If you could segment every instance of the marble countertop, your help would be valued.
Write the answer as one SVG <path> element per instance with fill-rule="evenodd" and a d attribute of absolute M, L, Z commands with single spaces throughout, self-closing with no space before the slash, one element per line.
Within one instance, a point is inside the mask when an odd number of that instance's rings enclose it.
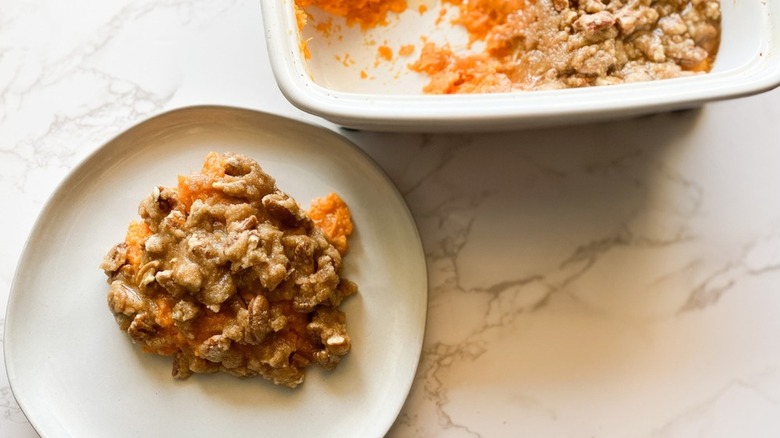
<path fill-rule="evenodd" d="M 780 123 L 780 89 L 757 96 L 707 105 L 701 109 L 591 125 L 484 134 L 422 135 L 339 131 L 361 147 L 386 170 L 404 196 L 420 228 L 429 270 L 429 319 L 419 368 L 408 400 L 390 433 L 390 437 L 690 437 L 780 437 Z M 0 0 L 0 198 L 5 206 L 0 227 L 0 315 L 4 315 L 16 264 L 35 217 L 59 181 L 85 156 L 128 127 L 162 111 L 194 104 L 223 104 L 268 111 L 339 129 L 291 107 L 275 86 L 267 59 L 258 0 L 108 0 L 104 1 Z M 0 374 L 0 437 L 37 436 L 16 403 L 4 372 Z"/>

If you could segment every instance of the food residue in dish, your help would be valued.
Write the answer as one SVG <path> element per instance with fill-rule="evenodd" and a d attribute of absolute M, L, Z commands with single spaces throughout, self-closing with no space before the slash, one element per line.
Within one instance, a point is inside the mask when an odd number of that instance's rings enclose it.
<path fill-rule="evenodd" d="M 409 69 L 429 77 L 424 93 L 479 93 L 571 88 L 665 79 L 706 73 L 711 70 L 720 42 L 720 2 L 714 0 L 442 0 L 436 21 L 438 26 L 448 23 L 466 30 L 471 42 L 467 48 L 455 48 L 446 43 L 427 42 L 423 45 L 417 60 L 409 64 Z M 359 23 L 364 30 L 387 24 L 387 13 L 402 13 L 401 5 L 406 2 L 376 0 L 350 3 L 344 0 L 297 0 L 299 7 L 315 6 L 346 19 L 348 24 Z M 380 50 L 379 59 L 387 60 L 387 53 Z M 454 18 L 444 20 L 454 10 Z M 400 55 L 400 46 L 394 49 Z"/>
<path fill-rule="evenodd" d="M 259 375 L 277 384 L 295 387 L 303 382 L 305 368 L 313 362 L 326 369 L 334 369 L 351 348 L 344 312 L 339 308 L 343 300 L 357 291 L 357 286 L 342 276 L 343 260 L 353 228 L 347 205 L 335 192 L 313 202 L 309 214 L 291 197 L 277 188 L 275 180 L 250 158 L 235 153 L 209 153 L 200 172 L 180 177 L 176 187 L 157 186 L 139 205 L 140 219 L 130 223 L 124 241 L 111 248 L 101 265 L 109 281 L 108 304 L 120 328 L 146 352 L 173 357 L 173 377 L 183 379 L 194 373 L 224 372 L 242 377 Z"/>
<path fill-rule="evenodd" d="M 348 67 L 356 64 L 356 62 L 349 53 L 347 53 L 342 56 L 340 55 L 336 55 L 335 58 L 338 62 L 342 64 L 343 66 Z"/>
<path fill-rule="evenodd" d="M 377 49 L 378 57 L 383 60 L 387 61 L 391 61 L 393 58 L 393 52 L 392 48 L 387 45 L 380 45 Z"/>
<path fill-rule="evenodd" d="M 398 50 L 398 55 L 401 56 L 405 57 L 410 56 L 414 53 L 416 47 L 412 44 L 405 44 L 407 45 L 402 45 Z"/>
<path fill-rule="evenodd" d="M 367 29 L 386 24 L 387 22 L 387 16 L 391 13 L 400 13 L 407 9 L 407 4 L 406 0 L 296 0 L 296 4 L 301 8 L 305 8 L 310 6 L 314 6 L 336 16 L 345 18 L 348 25 L 360 25 L 362 29 Z"/>

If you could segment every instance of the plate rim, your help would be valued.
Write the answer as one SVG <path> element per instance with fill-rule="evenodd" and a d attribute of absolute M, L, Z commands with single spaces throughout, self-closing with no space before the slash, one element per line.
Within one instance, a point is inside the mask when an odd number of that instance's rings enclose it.
<path fill-rule="evenodd" d="M 23 275 L 29 270 L 30 249 L 58 198 L 62 197 L 74 180 L 111 148 L 127 134 L 163 119 L 190 112 L 233 112 L 298 124 L 304 128 L 325 135 L 349 148 L 369 164 L 386 183 L 397 198 L 410 225 L 413 232 L 415 251 L 423 262 L 420 268 L 425 284 L 421 285 L 425 304 L 420 310 L 420 324 L 419 341 L 413 350 L 413 367 L 410 367 L 410 376 L 403 389 L 401 401 L 391 415 L 386 416 L 386 423 L 376 430 L 381 431 L 380 437 L 386 435 L 398 417 L 411 391 L 419 365 L 427 327 L 429 290 L 428 281 L 429 272 L 423 244 L 418 225 L 407 203 L 399 189 L 387 173 L 376 161 L 354 142 L 332 130 L 309 121 L 285 116 L 261 110 L 237 106 L 213 104 L 199 104 L 178 107 L 164 110 L 122 128 L 114 135 L 84 156 L 64 175 L 47 197 L 35 218 L 21 250 L 10 286 L 3 326 L 3 359 L 6 369 L 6 374 L 13 397 L 32 428 L 42 437 L 48 436 L 49 431 L 43 428 L 41 418 L 46 417 L 34 408 L 23 393 L 11 350 L 8 345 L 16 344 L 13 323 L 17 317 L 12 311 L 21 294 L 20 289 Z"/>

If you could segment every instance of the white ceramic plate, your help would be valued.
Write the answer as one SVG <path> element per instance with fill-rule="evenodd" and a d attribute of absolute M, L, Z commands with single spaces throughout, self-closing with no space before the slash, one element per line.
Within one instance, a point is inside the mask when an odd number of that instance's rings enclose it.
<path fill-rule="evenodd" d="M 385 435 L 403 405 L 415 373 L 422 344 L 427 304 L 427 274 L 421 242 L 409 210 L 387 176 L 358 148 L 330 131 L 264 113 L 220 107 L 196 107 L 172 111 L 139 124 L 105 145 L 76 168 L 57 189 L 42 212 L 25 247 L 10 293 L 5 332 L 5 356 L 9 380 L 21 407 L 37 431 L 44 436 L 102 437 L 205 436 L 375 437 Z M 199 169 L 208 150 L 240 152 L 256 159 L 277 181 L 277 185 L 307 207 L 310 200 L 336 190 L 350 205 L 356 227 L 345 264 L 345 276 L 359 283 L 360 292 L 343 303 L 354 348 L 333 373 L 310 366 L 304 384 L 295 390 L 275 386 L 262 378 L 243 380 L 225 375 L 196 375 L 182 382 L 171 379 L 171 359 L 144 354 L 118 328 L 106 304 L 107 283 L 98 263 L 111 246 L 123 239 L 127 223 L 137 216 L 137 205 L 156 184 L 175 185 L 177 175 Z"/>
<path fill-rule="evenodd" d="M 397 51 L 404 44 L 418 44 L 422 39 L 453 42 L 453 47 L 463 46 L 468 39 L 457 27 L 437 24 L 440 0 L 409 0 L 411 8 L 399 16 L 390 16 L 388 25 L 362 33 L 357 26 L 348 28 L 343 19 L 333 18 L 334 30 L 329 37 L 307 25 L 302 36 L 298 32 L 292 0 L 270 0 L 261 2 L 268 50 L 275 77 L 283 94 L 297 107 L 346 127 L 383 131 L 450 131 L 512 129 L 533 126 L 583 122 L 700 106 L 707 102 L 755 94 L 780 85 L 780 0 L 721 0 L 722 18 L 722 34 L 721 45 L 712 72 L 705 75 L 658 81 L 576 89 L 469 95 L 422 95 L 421 88 L 428 80 L 406 69 L 406 65 L 416 59 L 418 53 L 407 58 L 396 57 L 395 62 L 377 62 L 377 44 L 385 44 Z M 300 37 L 306 40 L 311 52 L 311 59 L 304 59 L 299 48 Z M 415 7 L 420 4 L 428 6 L 427 13 L 420 14 Z M 368 72 L 369 79 L 361 79 L 361 72 Z M 328 19 L 318 14 L 319 23 Z"/>

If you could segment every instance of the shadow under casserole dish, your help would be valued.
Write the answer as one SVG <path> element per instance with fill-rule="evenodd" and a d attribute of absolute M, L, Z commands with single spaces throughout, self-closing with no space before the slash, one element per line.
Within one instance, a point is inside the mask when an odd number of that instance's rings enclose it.
<path fill-rule="evenodd" d="M 176 189 L 159 186 L 139 205 L 140 220 L 130 223 L 125 240 L 111 248 L 100 266 L 109 278 L 108 304 L 120 328 L 147 352 L 173 357 L 172 376 L 182 379 L 194 374 L 223 371 L 240 377 L 259 375 L 278 384 L 295 387 L 304 381 L 304 369 L 313 362 L 330 371 L 351 348 L 344 313 L 338 308 L 344 299 L 358 290 L 354 283 L 341 277 L 342 261 L 353 226 L 347 206 L 335 193 L 314 202 L 309 216 L 293 198 L 278 189 L 274 179 L 249 157 L 232 153 L 209 153 L 200 172 L 180 177 Z"/>

